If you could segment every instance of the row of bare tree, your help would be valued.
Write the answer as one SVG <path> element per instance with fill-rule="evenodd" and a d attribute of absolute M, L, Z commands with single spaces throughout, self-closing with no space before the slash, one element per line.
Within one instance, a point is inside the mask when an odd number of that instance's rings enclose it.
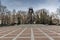
<path fill-rule="evenodd" d="M 8 12 L 5 13 L 1 13 L 1 19 L 0 20 L 1 20 L 1 23 L 2 25 L 14 25 L 14 24 L 54 24 L 53 21 L 55 20 L 55 21 L 57 21 L 57 23 L 60 21 L 58 19 L 55 19 L 53 20 L 53 16 L 50 16 L 48 10 L 45 9 L 42 9 L 34 13 L 34 12 L 31 11 L 30 13 L 29 12 L 25 12 L 25 11 L 19 11 L 17 12 L 14 9 L 13 12 L 8 11 Z M 31 10 L 33 10 L 32 8 Z M 30 10 L 29 10 L 30 11 Z M 56 23 L 55 24 L 56 24 Z"/>

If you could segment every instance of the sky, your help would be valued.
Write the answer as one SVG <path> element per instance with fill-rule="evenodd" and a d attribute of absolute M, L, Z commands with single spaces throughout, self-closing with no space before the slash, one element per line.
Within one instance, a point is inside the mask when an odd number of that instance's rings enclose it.
<path fill-rule="evenodd" d="M 44 8 L 50 11 L 56 11 L 56 10 L 60 5 L 60 0 L 1 0 L 2 4 L 2 5 L 7 6 L 8 9 L 11 10 L 15 9 L 16 11 L 21 10 L 25 11 L 28 10 L 29 7 L 32 7 L 35 11 L 40 9 Z"/>

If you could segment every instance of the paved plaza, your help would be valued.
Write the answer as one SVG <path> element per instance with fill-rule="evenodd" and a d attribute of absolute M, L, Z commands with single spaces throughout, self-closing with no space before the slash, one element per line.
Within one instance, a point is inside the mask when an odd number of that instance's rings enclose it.
<path fill-rule="evenodd" d="M 31 24 L 30 25 L 28 24 L 26 25 L 18 25 L 5 27 L 0 27 L 0 40 L 60 40 L 60 26 L 50 25 L 45 25 L 35 24 L 37 25 L 33 24 L 35 25 Z"/>

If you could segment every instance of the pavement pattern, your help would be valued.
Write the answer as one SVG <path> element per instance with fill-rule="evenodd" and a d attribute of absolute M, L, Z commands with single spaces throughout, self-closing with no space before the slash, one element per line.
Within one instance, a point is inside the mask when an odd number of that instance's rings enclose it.
<path fill-rule="evenodd" d="M 50 25 L 21 25 L 17 26 L 18 25 L 14 26 L 4 27 L 0 27 L 0 40 L 60 40 L 60 26 L 56 26 L 52 25 L 48 26 Z"/>

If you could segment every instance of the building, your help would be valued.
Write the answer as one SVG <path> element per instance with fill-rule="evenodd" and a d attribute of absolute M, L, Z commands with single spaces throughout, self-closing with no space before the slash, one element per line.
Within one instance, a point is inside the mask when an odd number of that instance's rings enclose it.
<path fill-rule="evenodd" d="M 6 6 L 4 6 L 1 4 L 1 0 L 0 1 L 0 20 L 1 24 L 5 24 L 5 18 L 6 10 Z"/>

